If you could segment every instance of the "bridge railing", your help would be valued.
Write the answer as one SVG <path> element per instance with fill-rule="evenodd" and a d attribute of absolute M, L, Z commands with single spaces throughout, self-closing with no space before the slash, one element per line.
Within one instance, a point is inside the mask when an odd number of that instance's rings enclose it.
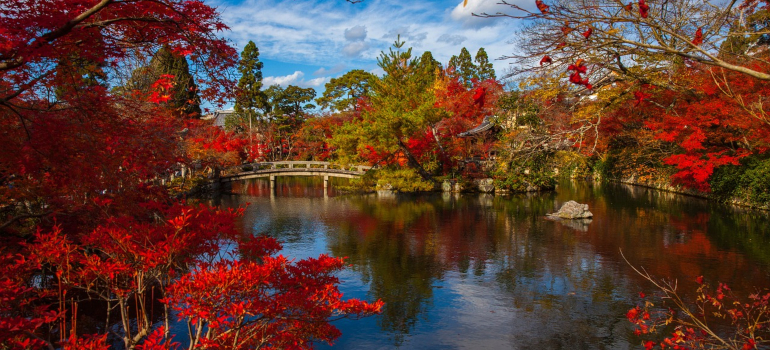
<path fill-rule="evenodd" d="M 245 172 L 254 172 L 262 170 L 277 169 L 332 169 L 363 173 L 373 168 L 372 166 L 356 165 L 347 165 L 317 161 L 278 161 L 276 162 L 258 162 L 245 164 L 228 169 L 223 175 L 233 175 Z"/>

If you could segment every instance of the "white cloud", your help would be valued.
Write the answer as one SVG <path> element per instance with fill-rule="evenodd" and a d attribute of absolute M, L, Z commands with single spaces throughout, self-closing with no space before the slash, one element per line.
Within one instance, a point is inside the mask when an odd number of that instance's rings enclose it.
<path fill-rule="evenodd" d="M 318 77 L 320 78 L 315 78 L 308 81 L 307 82 L 307 86 L 310 87 L 321 87 L 325 85 L 330 79 L 329 77 Z"/>
<path fill-rule="evenodd" d="M 420 44 L 427 38 L 428 34 L 427 32 L 421 32 L 419 33 L 412 34 L 407 38 L 409 39 L 413 41 L 414 41 L 415 44 Z"/>
<path fill-rule="evenodd" d="M 460 1 L 451 12 L 451 18 L 461 23 L 466 28 L 477 28 L 496 25 L 499 19 L 484 18 L 474 15 L 480 15 L 485 13 L 489 15 L 493 15 L 504 12 L 503 10 L 508 9 L 507 7 L 499 5 L 497 0 L 469 0 L 467 5 L 463 6 L 463 1 Z"/>
<path fill-rule="evenodd" d="M 333 75 L 339 73 L 343 71 L 347 68 L 346 64 L 342 63 L 340 63 L 328 69 L 324 67 L 320 68 L 313 73 L 314 76 Z"/>
<path fill-rule="evenodd" d="M 348 29 L 345 29 L 344 34 L 345 39 L 351 41 L 362 41 L 366 39 L 367 33 L 366 26 L 358 25 Z"/>
<path fill-rule="evenodd" d="M 401 26 L 391 29 L 386 33 L 382 37 L 382 39 L 395 41 L 400 35 L 401 40 L 406 42 L 412 46 L 420 44 L 427 38 L 428 34 L 427 32 L 421 32 L 415 33 L 412 29 L 410 24 L 406 26 Z"/>
<path fill-rule="evenodd" d="M 316 0 L 243 0 L 234 5 L 227 0 L 211 0 L 218 2 L 224 21 L 232 30 L 225 34 L 241 48 L 251 39 L 259 47 L 261 58 L 288 64 L 301 64 L 322 67 L 339 66 L 343 69 L 363 69 L 369 71 L 376 67 L 376 59 L 382 50 L 387 52 L 399 33 L 406 42 L 406 47 L 413 47 L 413 55 L 420 55 L 425 51 L 430 51 L 437 60 L 446 63 L 452 55 L 458 55 L 463 45 L 474 54 L 479 47 L 485 47 L 491 60 L 512 53 L 514 49 L 508 42 L 517 24 L 515 20 L 472 18 L 470 12 L 492 12 L 504 10 L 508 7 L 494 4 L 499 0 L 469 0 L 467 8 L 462 8 L 462 0 L 455 0 L 449 8 L 443 1 L 401 1 L 369 0 L 355 4 L 342 1 L 321 2 Z M 316 71 L 314 76 L 335 76 L 335 68 L 323 68 Z M 500 75 L 509 62 L 492 61 Z M 288 71 L 306 69 L 298 67 Z M 459 3 L 460 10 L 453 5 Z"/>
<path fill-rule="evenodd" d="M 295 71 L 293 74 L 284 76 L 277 76 L 279 77 L 271 76 L 263 78 L 263 86 L 279 85 L 283 86 L 292 85 L 296 85 L 295 83 L 301 80 L 304 75 L 304 73 L 300 71 Z"/>
<path fill-rule="evenodd" d="M 346 56 L 355 57 L 360 55 L 361 53 L 369 48 L 369 44 L 365 42 L 361 41 L 356 41 L 347 44 L 343 47 L 342 51 Z"/>
<path fill-rule="evenodd" d="M 460 35 L 456 35 L 446 34 L 446 33 L 442 35 L 437 39 L 437 42 L 444 42 L 453 45 L 459 45 L 463 43 L 463 42 L 467 40 L 467 37 Z"/>
<path fill-rule="evenodd" d="M 296 71 L 290 75 L 282 76 L 271 76 L 263 78 L 263 86 L 279 85 L 285 87 L 289 85 L 293 85 L 305 88 L 308 87 L 321 87 L 331 78 L 327 77 L 321 77 L 308 80 L 303 79 L 304 77 L 304 73 L 300 71 Z"/>

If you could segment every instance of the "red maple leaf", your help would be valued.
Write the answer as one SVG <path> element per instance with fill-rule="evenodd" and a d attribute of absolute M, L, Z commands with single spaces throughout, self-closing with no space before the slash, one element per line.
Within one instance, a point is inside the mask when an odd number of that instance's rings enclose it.
<path fill-rule="evenodd" d="M 635 105 L 637 106 L 641 103 L 642 103 L 644 99 L 648 98 L 652 95 L 642 92 L 641 90 L 639 91 L 635 91 L 634 94 L 635 100 L 637 101 Z"/>
<path fill-rule="evenodd" d="M 569 81 L 574 84 L 582 84 L 583 80 L 582 79 L 579 72 L 574 72 L 576 73 L 571 74 L 569 78 Z"/>
<path fill-rule="evenodd" d="M 694 37 L 692 41 L 692 44 L 698 46 L 702 44 L 703 42 L 703 36 L 702 29 L 703 28 L 699 27 L 696 32 Z"/>
<path fill-rule="evenodd" d="M 645 0 L 639 0 L 639 12 L 641 17 L 643 18 L 647 18 L 649 13 L 649 6 L 647 5 Z"/>
<path fill-rule="evenodd" d="M 474 102 L 478 104 L 483 104 L 483 101 L 485 90 L 483 87 L 480 87 L 475 90 L 473 97 Z"/>
<path fill-rule="evenodd" d="M 583 61 L 582 59 L 578 59 L 575 63 L 568 66 L 568 70 L 573 70 L 577 72 L 577 73 L 581 73 L 583 74 L 587 73 L 587 67 L 583 65 Z"/>

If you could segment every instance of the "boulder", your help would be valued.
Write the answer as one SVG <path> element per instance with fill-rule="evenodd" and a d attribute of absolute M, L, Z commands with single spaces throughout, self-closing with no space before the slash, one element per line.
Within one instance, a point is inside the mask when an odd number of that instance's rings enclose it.
<path fill-rule="evenodd" d="M 445 192 L 452 192 L 453 186 L 453 182 L 449 180 L 444 180 L 442 184 L 442 191 Z"/>
<path fill-rule="evenodd" d="M 574 201 L 569 201 L 564 203 L 560 209 L 555 213 L 546 214 L 551 217 L 566 219 L 583 219 L 590 218 L 594 215 L 588 210 L 588 204 L 581 204 Z"/>
<path fill-rule="evenodd" d="M 478 179 L 474 180 L 474 183 L 479 191 L 483 193 L 490 193 L 494 192 L 495 188 L 494 187 L 494 180 L 490 178 L 487 178 L 483 179 Z"/>

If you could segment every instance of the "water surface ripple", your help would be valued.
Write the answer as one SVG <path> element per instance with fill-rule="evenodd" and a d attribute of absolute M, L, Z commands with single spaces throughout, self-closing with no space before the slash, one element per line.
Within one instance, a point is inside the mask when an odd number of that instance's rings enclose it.
<path fill-rule="evenodd" d="M 297 259 L 325 254 L 348 258 L 349 268 L 340 274 L 342 291 L 349 297 L 386 301 L 382 315 L 356 321 L 343 320 L 334 324 L 344 332 L 333 349 L 640 349 L 640 340 L 633 335 L 624 314 L 638 299 L 638 291 L 653 291 L 623 260 L 621 251 L 630 262 L 656 276 L 678 280 L 682 291 L 694 291 L 694 278 L 702 274 L 708 280 L 725 282 L 744 295 L 758 287 L 770 287 L 769 221 L 767 213 L 725 207 L 689 197 L 624 185 L 575 182 L 562 182 L 555 193 L 497 196 L 481 194 L 437 194 L 385 196 L 336 196 L 333 190 L 325 194 L 320 179 L 279 179 L 278 188 L 272 194 L 267 182 L 253 181 L 235 187 L 242 194 L 221 197 L 221 206 L 250 204 L 242 223 L 244 231 L 274 236 L 285 244 L 281 254 Z M 589 223 L 551 221 L 543 217 L 569 199 L 588 204 L 595 218 Z"/>

